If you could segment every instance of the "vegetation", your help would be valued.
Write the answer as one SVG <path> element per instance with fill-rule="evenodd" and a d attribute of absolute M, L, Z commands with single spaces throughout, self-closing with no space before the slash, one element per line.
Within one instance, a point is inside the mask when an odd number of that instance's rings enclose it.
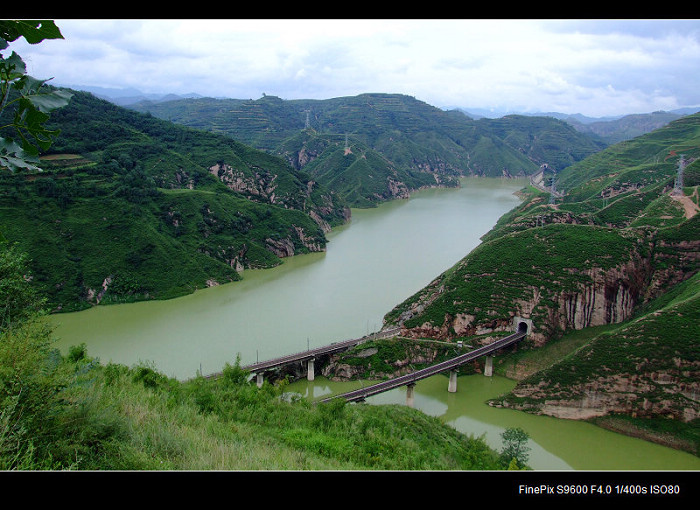
<path fill-rule="evenodd" d="M 550 413 L 559 405 L 598 415 L 622 416 L 635 423 L 635 434 L 651 437 L 661 416 L 674 422 L 663 430 L 679 441 L 664 439 L 664 443 L 697 453 L 697 402 L 692 396 L 697 389 L 698 343 L 698 251 L 700 247 L 700 216 L 693 212 L 698 185 L 698 161 L 700 142 L 700 114 L 682 118 L 645 136 L 612 146 L 556 173 L 557 187 L 567 193 L 552 204 L 548 194 L 529 187 L 521 205 L 503 217 L 475 251 L 385 316 L 388 323 L 401 324 L 411 336 L 454 339 L 482 328 L 510 329 L 513 315 L 532 318 L 534 331 L 518 353 L 501 358 L 500 372 L 521 380 L 511 395 L 497 401 L 501 404 L 533 412 L 543 412 L 545 400 Z M 682 195 L 672 195 L 678 173 L 680 154 L 686 158 Z M 623 419 L 607 420 L 599 417 L 598 422 L 616 423 L 615 429 L 629 431 L 632 426 L 619 426 Z"/>
<path fill-rule="evenodd" d="M 0 135 L 0 167 L 5 167 L 11 170 L 24 169 L 38 169 L 34 164 L 38 162 L 39 148 L 45 150 L 49 148 L 58 131 L 47 129 L 45 125 L 50 112 L 67 104 L 72 94 L 66 91 L 54 91 L 44 87 L 45 81 L 36 80 L 26 74 L 26 66 L 20 56 L 13 52 L 6 58 L 0 53 Z M 46 39 L 63 39 L 60 31 L 53 21 L 38 21 L 30 20 L 14 21 L 2 20 L 0 24 L 0 50 L 5 50 L 9 43 L 23 37 L 31 44 L 36 44 Z"/>
<path fill-rule="evenodd" d="M 531 449 L 526 445 L 529 439 L 528 434 L 522 429 L 518 427 L 506 429 L 501 435 L 504 445 L 501 452 L 501 462 L 509 465 L 509 469 L 517 469 L 518 466 L 525 466 L 529 457 L 528 451 Z"/>
<path fill-rule="evenodd" d="M 177 272 L 187 273 L 181 280 L 183 287 L 192 283 L 194 272 L 204 269 L 200 276 L 229 275 L 212 261 L 234 255 L 225 250 L 237 250 L 237 264 L 247 257 L 262 265 L 275 262 L 259 244 L 267 237 L 281 242 L 289 229 L 309 229 L 294 248 L 308 247 L 309 237 L 318 231 L 316 242 L 323 244 L 323 230 L 304 213 L 320 197 L 325 208 L 317 214 L 333 225 L 343 214 L 329 200 L 276 160 L 222 138 L 203 137 L 184 129 L 169 130 L 165 124 L 118 111 L 79 93 L 70 107 L 55 119 L 70 132 L 45 162 L 53 170 L 40 174 L 3 175 L 3 230 L 9 239 L 19 239 L 42 259 L 39 277 L 32 274 L 20 243 L 0 239 L 0 470 L 115 469 L 499 469 L 497 457 L 481 440 L 467 438 L 435 419 L 409 409 L 336 404 L 312 406 L 307 401 L 284 397 L 284 386 L 256 388 L 238 365 L 227 366 L 221 379 L 180 382 L 165 377 L 146 363 L 130 368 L 89 358 L 84 345 L 72 347 L 65 357 L 52 347 L 51 332 L 41 319 L 47 294 L 53 301 L 65 286 L 70 304 L 87 281 L 97 282 L 97 267 L 106 263 L 110 276 L 103 281 L 101 299 L 174 292 Z M 278 180 L 280 205 L 253 201 L 221 185 L 222 170 L 233 166 L 255 173 L 253 185 Z M 10 168 L 36 169 L 18 161 L 33 156 L 5 143 L 2 164 Z M 154 273 L 168 272 L 168 284 L 160 284 Z M 63 271 L 59 285 L 44 285 Z M 212 165 L 218 165 L 218 176 L 208 172 Z M 171 271 L 161 264 L 171 256 Z M 299 203 L 299 189 L 305 194 L 302 208 Z M 186 155 L 173 149 L 190 148 Z"/>
<path fill-rule="evenodd" d="M 221 377 L 210 380 L 200 376 L 184 383 L 164 376 L 147 363 L 130 367 L 111 363 L 104 365 L 88 356 L 84 345 L 73 347 L 65 357 L 52 347 L 51 333 L 37 317 L 41 302 L 33 292 L 20 252 L 6 243 L 2 244 L 2 282 L 11 282 L 0 287 L 0 302 L 6 304 L 0 336 L 0 470 L 78 469 L 83 470 L 237 470 L 338 469 L 388 470 L 501 469 L 497 455 L 480 439 L 468 438 L 437 419 L 403 406 L 354 406 L 341 401 L 317 405 L 285 393 L 285 384 L 256 386 L 238 364 L 226 366 Z"/>
<path fill-rule="evenodd" d="M 76 310 L 95 303 L 174 297 L 216 282 L 236 281 L 242 269 L 279 265 L 282 256 L 325 249 L 325 229 L 346 221 L 345 207 L 322 188 L 278 159 L 216 135 L 197 132 L 117 107 L 88 94 L 75 92 L 70 104 L 54 113 L 48 125 L 62 132 L 49 153 L 42 156 L 43 172 L 0 174 L 0 229 L 7 239 L 18 243 L 30 257 L 33 273 L 54 310 Z M 208 168 L 221 162 L 236 170 L 238 179 L 251 183 L 249 188 L 232 190 Z"/>
<path fill-rule="evenodd" d="M 500 120 L 482 119 L 476 122 L 458 111 L 445 112 L 408 96 L 396 94 L 362 94 L 357 96 L 322 100 L 284 100 L 269 95 L 255 100 L 199 98 L 134 104 L 131 108 L 180 124 L 225 134 L 264 151 L 282 156 L 296 168 L 304 170 L 355 207 L 368 207 L 426 186 L 455 186 L 455 177 L 464 175 L 501 176 L 531 175 L 543 162 L 560 169 L 600 150 L 605 145 L 577 132 L 567 124 L 551 118 L 510 117 Z"/>
<path fill-rule="evenodd" d="M 451 341 L 472 334 L 458 319 L 497 330 L 509 327 L 514 312 L 532 317 L 536 335 L 546 339 L 551 362 L 536 366 L 503 403 L 539 412 L 542 401 L 578 401 L 592 390 L 610 396 L 619 377 L 643 385 L 615 404 L 618 413 L 606 421 L 679 437 L 697 454 L 697 403 L 686 395 L 696 390 L 698 354 L 698 215 L 691 219 L 667 193 L 675 175 L 675 156 L 683 151 L 695 162 L 700 141 L 700 116 L 682 118 L 657 132 L 605 149 L 550 120 L 511 117 L 494 122 L 474 122 L 455 112 L 440 112 L 406 96 L 371 94 L 321 102 L 285 102 L 273 97 L 233 103 L 252 121 L 238 133 L 221 113 L 222 104 L 203 99 L 215 116 L 196 121 L 210 133 L 192 129 L 192 118 L 164 110 L 188 128 L 115 106 L 87 94 L 55 90 L 24 77 L 22 61 L 14 55 L 0 62 L 4 82 L 18 85 L 3 91 L 0 166 L 21 172 L 2 172 L 0 185 L 0 469 L 435 469 L 483 470 L 527 467 L 527 434 L 517 428 L 506 431 L 501 455 L 432 418 L 404 406 L 353 406 L 340 401 L 316 405 L 285 392 L 284 383 L 256 388 L 238 364 L 226 367 L 222 377 L 181 382 L 166 377 L 148 364 L 126 367 L 90 358 L 83 344 L 62 355 L 52 347 L 51 331 L 39 320 L 47 305 L 53 310 L 128 300 L 171 297 L 211 283 L 239 279 L 238 268 L 274 266 L 285 255 L 324 248 L 324 230 L 346 219 L 346 203 L 365 206 L 429 183 L 448 184 L 455 175 L 529 174 L 542 162 L 556 162 L 558 187 L 567 193 L 552 206 L 547 195 L 532 189 L 523 205 L 502 219 L 478 249 L 386 316 L 417 332 L 436 331 Z M 599 274 L 618 275 L 605 283 L 605 295 L 630 297 L 635 315 L 609 307 L 605 328 L 572 342 L 564 333 L 594 324 L 560 312 L 575 309 L 580 295 L 600 284 Z M 407 354 L 406 342 L 376 343 L 378 356 L 364 358 L 382 372 L 393 369 L 385 360 Z M 690 162 L 684 192 L 697 205 L 698 163 Z M 49 22 L 23 28 L 30 38 L 59 37 Z M 2 49 L 19 34 L 1 23 Z M 312 129 L 300 129 L 300 112 L 313 111 Z M 27 129 L 43 152 L 39 167 L 34 159 L 39 153 L 22 130 Z M 70 98 L 70 103 L 48 118 L 47 111 Z M 560 337 L 565 352 L 554 355 L 554 341 Z M 20 131 L 21 146 L 6 133 Z M 17 104 L 18 117 L 4 107 Z M 233 135 L 259 149 L 232 140 Z"/>

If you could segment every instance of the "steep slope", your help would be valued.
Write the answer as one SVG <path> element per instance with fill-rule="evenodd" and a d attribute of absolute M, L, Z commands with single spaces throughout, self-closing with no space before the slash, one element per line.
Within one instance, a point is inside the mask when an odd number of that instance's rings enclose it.
<path fill-rule="evenodd" d="M 296 171 L 280 159 L 221 136 L 197 131 L 114 106 L 85 93 L 76 93 L 70 104 L 51 117 L 51 126 L 62 130 L 50 153 L 43 156 L 45 172 L 33 174 L 0 174 L 0 231 L 7 240 L 17 243 L 33 259 L 31 270 L 46 292 L 50 305 L 57 309 L 73 309 L 100 302 L 172 297 L 220 282 L 236 280 L 244 268 L 278 265 L 284 256 L 325 249 L 325 232 L 348 219 L 348 210 L 336 197 L 303 173 Z"/>
<path fill-rule="evenodd" d="M 606 144 L 584 137 L 566 122 L 548 117 L 537 117 L 518 115 L 509 115 L 498 119 L 482 119 L 477 122 L 485 132 L 491 133 L 509 146 L 527 156 L 529 160 L 538 165 L 546 164 L 550 167 L 561 170 L 605 148 Z"/>
<path fill-rule="evenodd" d="M 351 207 L 371 207 L 381 202 L 397 198 L 407 198 L 411 191 L 431 186 L 454 187 L 459 186 L 459 180 L 453 175 L 437 171 L 424 171 L 397 166 L 378 151 L 371 148 L 354 138 L 320 134 L 311 129 L 307 129 L 287 139 L 280 147 L 278 152 L 296 168 L 301 168 L 322 185 L 344 199 Z"/>
<path fill-rule="evenodd" d="M 653 302 L 633 320 L 626 322 L 616 329 L 602 334 L 589 343 L 556 364 L 521 381 L 511 394 L 500 400 L 498 404 L 559 417 L 585 419 L 616 413 L 640 417 L 653 417 L 660 416 L 686 422 L 696 420 L 700 415 L 697 396 L 700 390 L 700 357 L 698 351 L 698 325 L 700 321 L 700 275 L 696 274 L 663 297 Z"/>
<path fill-rule="evenodd" d="M 493 337 L 512 330 L 514 316 L 530 320 L 533 326 L 526 347 L 538 348 L 572 330 L 600 325 L 629 323 L 630 335 L 639 339 L 637 343 L 626 342 L 625 355 L 638 360 L 646 359 L 650 341 L 673 346 L 675 330 L 689 343 L 672 348 L 658 348 L 657 359 L 649 368 L 674 361 L 685 383 L 667 387 L 675 404 L 645 405 L 651 414 L 667 413 L 681 420 L 694 420 L 700 407 L 697 400 L 682 398 L 677 393 L 698 392 L 697 383 L 687 384 L 697 373 L 699 331 L 695 293 L 676 308 L 668 308 L 658 300 L 684 282 L 696 281 L 700 258 L 700 216 L 682 206 L 684 200 L 697 206 L 698 170 L 700 151 L 700 114 L 680 119 L 657 131 L 607 149 L 563 170 L 558 177 L 569 185 L 565 196 L 551 204 L 548 195 L 531 188 L 522 204 L 505 216 L 472 253 L 385 316 L 386 324 L 400 325 L 404 336 L 449 339 L 479 335 L 478 341 L 489 343 Z M 575 363 L 569 364 L 586 382 L 576 382 L 579 389 L 601 377 L 629 384 L 629 374 L 610 362 L 599 370 L 574 367 Z M 546 412 L 542 402 L 553 397 L 553 387 L 564 396 L 576 392 L 566 380 L 551 376 L 542 392 L 530 391 L 539 397 L 538 410 Z M 662 340 L 633 333 L 635 321 L 643 311 L 645 324 L 654 323 L 656 334 L 665 335 Z M 681 150 L 686 160 L 682 197 L 673 194 Z M 602 412 L 640 412 L 636 406 L 606 406 Z M 618 342 L 618 336 L 608 335 L 599 342 Z M 575 405 L 584 408 L 592 403 L 579 399 Z M 653 378 L 653 367 L 643 378 Z M 634 399 L 635 391 L 629 391 L 628 399 Z M 671 325 L 663 327 L 656 320 Z"/>

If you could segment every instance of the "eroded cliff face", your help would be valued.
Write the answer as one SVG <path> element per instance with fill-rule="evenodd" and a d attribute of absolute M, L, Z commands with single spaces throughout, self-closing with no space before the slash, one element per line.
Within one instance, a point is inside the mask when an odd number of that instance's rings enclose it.
<path fill-rule="evenodd" d="M 640 237 L 637 250 L 629 254 L 628 260 L 612 267 L 594 264 L 586 269 L 568 268 L 560 274 L 543 271 L 548 276 L 539 286 L 513 281 L 498 281 L 493 274 L 467 274 L 462 278 L 494 280 L 491 298 L 471 309 L 459 310 L 459 302 L 455 300 L 451 308 L 458 311 L 444 314 L 443 322 L 426 321 L 416 326 L 414 321 L 446 292 L 446 281 L 441 277 L 429 284 L 398 318 L 398 325 L 402 326 L 402 335 L 413 338 L 433 338 L 447 340 L 499 331 L 511 331 L 513 317 L 521 317 L 533 320 L 533 327 L 530 337 L 536 345 L 543 345 L 549 340 L 568 330 L 619 323 L 630 319 L 639 305 L 646 303 L 659 296 L 672 286 L 692 276 L 700 258 L 700 240 L 675 243 L 658 243 L 655 247 L 649 238 Z M 517 289 L 517 296 L 505 298 L 502 294 Z M 403 326 L 410 319 L 415 324 L 410 327 Z"/>
<path fill-rule="evenodd" d="M 255 169 L 251 174 L 225 163 L 219 163 L 209 168 L 210 173 L 215 176 L 230 189 L 243 194 L 254 200 L 282 206 L 286 208 L 302 210 L 310 216 L 326 234 L 332 230 L 329 219 L 335 215 L 338 208 L 332 195 L 327 193 L 320 198 L 321 203 L 317 204 L 312 201 L 311 194 L 318 185 L 315 181 L 308 181 L 304 189 L 290 192 L 280 191 L 277 175 L 265 169 Z M 350 209 L 346 207 L 342 211 L 343 221 L 348 221 L 350 217 Z"/>
<path fill-rule="evenodd" d="M 546 323 L 549 333 L 559 330 L 563 331 L 603 325 L 620 323 L 632 317 L 636 305 L 642 301 L 646 283 L 651 275 L 649 261 L 636 256 L 635 259 L 623 265 L 606 270 L 595 268 L 580 272 L 587 283 L 581 283 L 575 290 L 558 292 L 555 298 L 556 305 L 548 308 L 546 314 L 547 318 Z M 522 311 L 525 316 L 531 316 L 538 303 L 524 303 Z M 533 336 L 536 342 L 543 343 L 547 340 L 546 333 Z"/>
<path fill-rule="evenodd" d="M 265 247 L 277 256 L 281 258 L 289 257 L 296 254 L 296 249 L 293 237 L 295 237 L 302 246 L 311 252 L 318 252 L 325 251 L 325 243 L 322 243 L 317 237 L 307 234 L 303 228 L 297 226 L 293 226 L 294 235 L 289 236 L 281 239 L 275 239 L 269 238 L 265 239 Z"/>
<path fill-rule="evenodd" d="M 557 281 L 548 282 L 547 288 L 528 286 L 522 289 L 522 295 L 527 296 L 513 301 L 507 316 L 499 316 L 496 305 L 488 312 L 489 303 L 484 303 L 483 307 L 491 317 L 479 320 L 473 312 L 466 311 L 452 315 L 446 313 L 444 322 L 439 325 L 426 322 L 417 327 L 403 328 L 402 335 L 414 338 L 428 337 L 447 340 L 461 337 L 511 331 L 514 316 L 533 319 L 534 327 L 530 338 L 538 345 L 543 345 L 556 332 L 622 322 L 630 318 L 644 291 L 644 283 L 650 276 L 649 261 L 638 259 L 634 262 L 607 270 L 596 268 L 579 272 L 576 276 L 579 281 L 575 288 L 566 290 L 557 287 Z M 422 310 L 438 297 L 442 291 L 439 285 L 434 290 L 412 306 L 410 310 L 402 316 L 404 320 L 420 314 Z"/>
<path fill-rule="evenodd" d="M 700 363 L 696 361 L 678 360 L 678 373 L 674 369 L 645 371 L 641 366 L 639 372 L 604 375 L 584 383 L 561 388 L 541 380 L 538 384 L 520 384 L 512 392 L 512 396 L 525 401 L 514 404 L 512 400 L 505 400 L 496 406 L 513 408 L 565 419 L 588 419 L 605 416 L 612 413 L 629 415 L 633 417 L 648 417 L 661 416 L 685 422 L 691 421 L 700 417 Z"/>

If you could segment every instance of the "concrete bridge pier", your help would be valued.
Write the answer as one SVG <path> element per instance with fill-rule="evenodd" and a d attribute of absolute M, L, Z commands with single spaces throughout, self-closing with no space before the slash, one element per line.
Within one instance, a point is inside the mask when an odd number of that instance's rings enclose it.
<path fill-rule="evenodd" d="M 493 360 L 494 356 L 486 356 L 485 360 L 484 375 L 490 378 L 493 374 Z"/>
<path fill-rule="evenodd" d="M 307 361 L 307 380 L 309 381 L 313 381 L 314 379 L 315 374 L 314 367 L 314 358 L 312 358 Z"/>
<path fill-rule="evenodd" d="M 415 383 L 411 383 L 407 385 L 406 402 L 407 406 L 413 408 L 414 406 L 414 395 Z"/>
<path fill-rule="evenodd" d="M 262 372 L 258 372 L 256 375 L 256 383 L 258 388 L 261 388 L 263 384 L 263 374 Z"/>
<path fill-rule="evenodd" d="M 457 371 L 455 370 L 451 370 L 450 372 L 448 388 L 448 392 L 453 393 L 457 392 Z"/>

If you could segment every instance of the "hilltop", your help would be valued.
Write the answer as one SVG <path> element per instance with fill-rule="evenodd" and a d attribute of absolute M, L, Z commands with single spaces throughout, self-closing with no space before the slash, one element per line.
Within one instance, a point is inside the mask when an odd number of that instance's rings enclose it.
<path fill-rule="evenodd" d="M 564 168 L 601 147 L 559 120 L 515 116 L 491 122 L 473 121 L 460 112 L 445 112 L 405 95 L 373 94 L 323 101 L 284 101 L 270 95 L 256 101 L 221 100 L 196 98 L 148 103 L 150 114 L 123 108 L 85 92 L 75 92 L 68 106 L 55 111 L 46 127 L 61 131 L 50 150 L 42 155 L 42 172 L 0 176 L 0 230 L 5 239 L 17 243 L 29 255 L 36 284 L 43 289 L 53 311 L 76 310 L 96 304 L 175 297 L 204 287 L 239 280 L 244 269 L 271 267 L 294 254 L 325 250 L 327 232 L 350 219 L 350 207 L 371 207 L 385 200 L 407 197 L 411 191 L 429 186 L 457 186 L 460 175 L 511 176 L 533 174 L 545 160 L 554 168 Z"/>

